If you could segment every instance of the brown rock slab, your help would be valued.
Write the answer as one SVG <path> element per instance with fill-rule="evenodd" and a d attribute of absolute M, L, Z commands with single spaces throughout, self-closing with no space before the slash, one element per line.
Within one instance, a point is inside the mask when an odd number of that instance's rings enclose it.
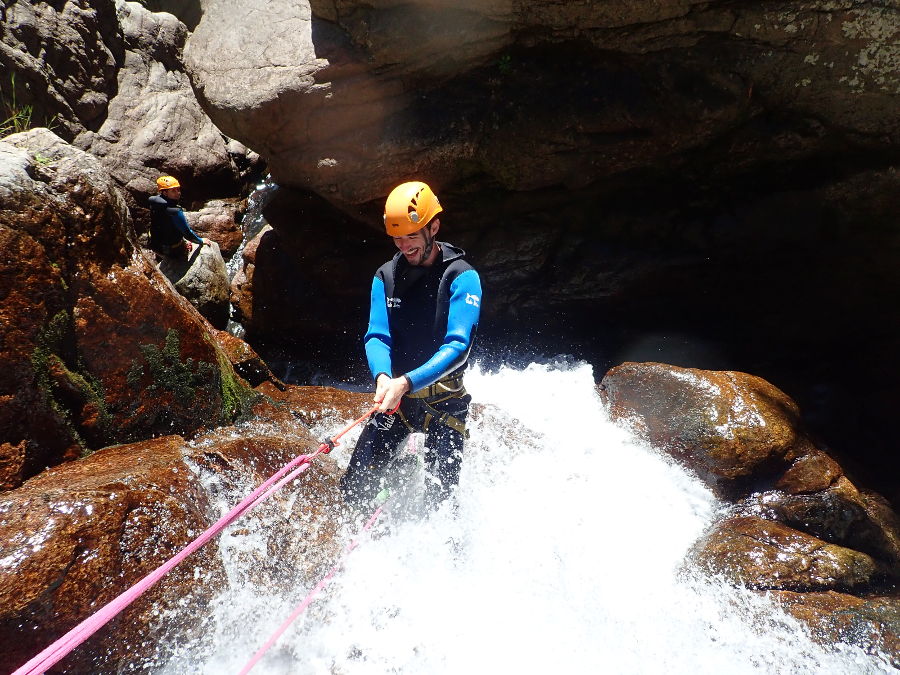
<path fill-rule="evenodd" d="M 625 363 L 609 370 L 600 383 L 600 393 L 613 420 L 626 424 L 654 446 L 667 452 L 695 471 L 714 488 L 733 490 L 737 480 L 747 482 L 772 477 L 776 471 L 784 470 L 790 461 L 814 449 L 801 430 L 798 407 L 788 396 L 762 378 L 739 372 L 698 370 L 657 363 Z"/>
<path fill-rule="evenodd" d="M 732 583 L 756 589 L 804 591 L 849 590 L 865 590 L 884 576 L 881 566 L 869 555 L 847 548 L 831 544 L 777 522 L 754 517 L 736 517 L 719 522 L 696 544 L 690 557 L 701 569 L 723 576 Z"/>
<path fill-rule="evenodd" d="M 900 668 L 900 598 L 879 596 L 861 597 L 831 591 L 819 593 L 797 593 L 789 591 L 773 591 L 768 596 L 779 602 L 792 616 L 808 625 L 814 638 L 827 645 L 844 642 L 860 645 L 868 650 L 881 652 L 895 668 Z"/>
<path fill-rule="evenodd" d="M 313 450 L 317 443 L 296 423 L 277 432 L 259 430 L 237 435 L 230 427 L 208 434 L 189 444 L 177 436 L 106 448 L 82 460 L 61 465 L 0 496 L 0 644 L 0 670 L 13 670 L 182 549 L 221 516 L 220 498 L 233 505 L 297 454 Z M 60 664 L 69 672 L 109 672 L 119 665 L 133 667 L 155 650 L 164 656 L 168 645 L 191 636 L 209 601 L 225 582 L 215 540 L 184 561 Z M 323 456 L 290 487 L 292 528 L 275 533 L 275 528 L 262 528 L 269 554 L 252 565 L 252 576 L 271 586 L 302 575 L 312 583 L 339 551 L 333 537 L 340 520 L 339 470 L 329 457 Z M 256 508 L 266 518 L 285 518 L 285 499 L 280 492 Z M 232 536 L 243 536 L 240 527 Z"/>
<path fill-rule="evenodd" d="M 250 393 L 209 335 L 206 321 L 160 274 L 137 247 L 126 203 L 116 184 L 94 157 L 73 147 L 46 129 L 36 129 L 0 140 L 0 168 L 4 189 L 0 210 L 0 245 L 7 254 L 0 261 L 0 426 L 0 443 L 25 451 L 21 468 L 7 468 L 5 482 L 28 478 L 43 469 L 113 443 L 175 433 L 188 434 L 234 420 Z"/>

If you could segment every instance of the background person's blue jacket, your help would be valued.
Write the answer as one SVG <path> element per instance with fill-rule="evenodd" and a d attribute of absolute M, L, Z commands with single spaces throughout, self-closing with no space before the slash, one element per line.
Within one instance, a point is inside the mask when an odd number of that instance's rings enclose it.
<path fill-rule="evenodd" d="M 153 195 L 149 199 L 151 221 L 150 234 L 150 249 L 164 253 L 168 251 L 185 239 L 201 245 L 204 241 L 191 229 L 187 221 L 182 208 L 175 200 L 170 200 L 160 195 Z"/>

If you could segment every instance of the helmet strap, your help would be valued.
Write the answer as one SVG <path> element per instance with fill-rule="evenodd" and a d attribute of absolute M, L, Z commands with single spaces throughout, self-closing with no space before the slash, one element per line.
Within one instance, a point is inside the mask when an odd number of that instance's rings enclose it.
<path fill-rule="evenodd" d="M 430 224 L 423 227 L 423 236 L 425 240 L 425 245 L 423 251 L 423 261 L 428 260 L 430 257 L 434 247 L 435 239 L 430 230 Z"/>

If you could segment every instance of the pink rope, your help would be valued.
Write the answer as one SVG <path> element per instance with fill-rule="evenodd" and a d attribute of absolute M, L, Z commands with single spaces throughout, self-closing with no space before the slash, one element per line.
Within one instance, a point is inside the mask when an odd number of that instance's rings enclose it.
<path fill-rule="evenodd" d="M 298 476 L 309 467 L 311 460 L 321 453 L 330 451 L 329 443 L 322 443 L 313 453 L 297 456 L 258 487 L 248 496 L 177 554 L 83 621 L 15 671 L 11 675 L 38 675 L 45 672 L 86 640 L 151 587 L 173 568 L 205 544 L 229 524 L 267 498 L 288 482 Z M 331 447 L 335 446 L 338 439 L 377 410 L 376 405 L 361 417 L 349 424 L 331 439 Z"/>
<path fill-rule="evenodd" d="M 305 611 L 315 598 L 327 585 L 335 575 L 351 552 L 359 545 L 363 534 L 371 528 L 381 513 L 383 507 L 379 506 L 365 524 L 358 535 L 344 550 L 341 557 L 328 573 L 310 592 L 271 636 L 265 644 L 261 647 L 241 670 L 239 675 L 246 675 L 278 640 L 296 618 Z"/>

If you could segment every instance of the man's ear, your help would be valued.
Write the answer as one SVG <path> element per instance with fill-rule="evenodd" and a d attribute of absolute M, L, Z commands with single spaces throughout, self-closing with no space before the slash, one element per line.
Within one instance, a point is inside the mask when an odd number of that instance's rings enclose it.
<path fill-rule="evenodd" d="M 432 237 L 435 237 L 440 227 L 440 222 L 439 218 L 435 218 L 429 225 L 430 230 Z"/>

